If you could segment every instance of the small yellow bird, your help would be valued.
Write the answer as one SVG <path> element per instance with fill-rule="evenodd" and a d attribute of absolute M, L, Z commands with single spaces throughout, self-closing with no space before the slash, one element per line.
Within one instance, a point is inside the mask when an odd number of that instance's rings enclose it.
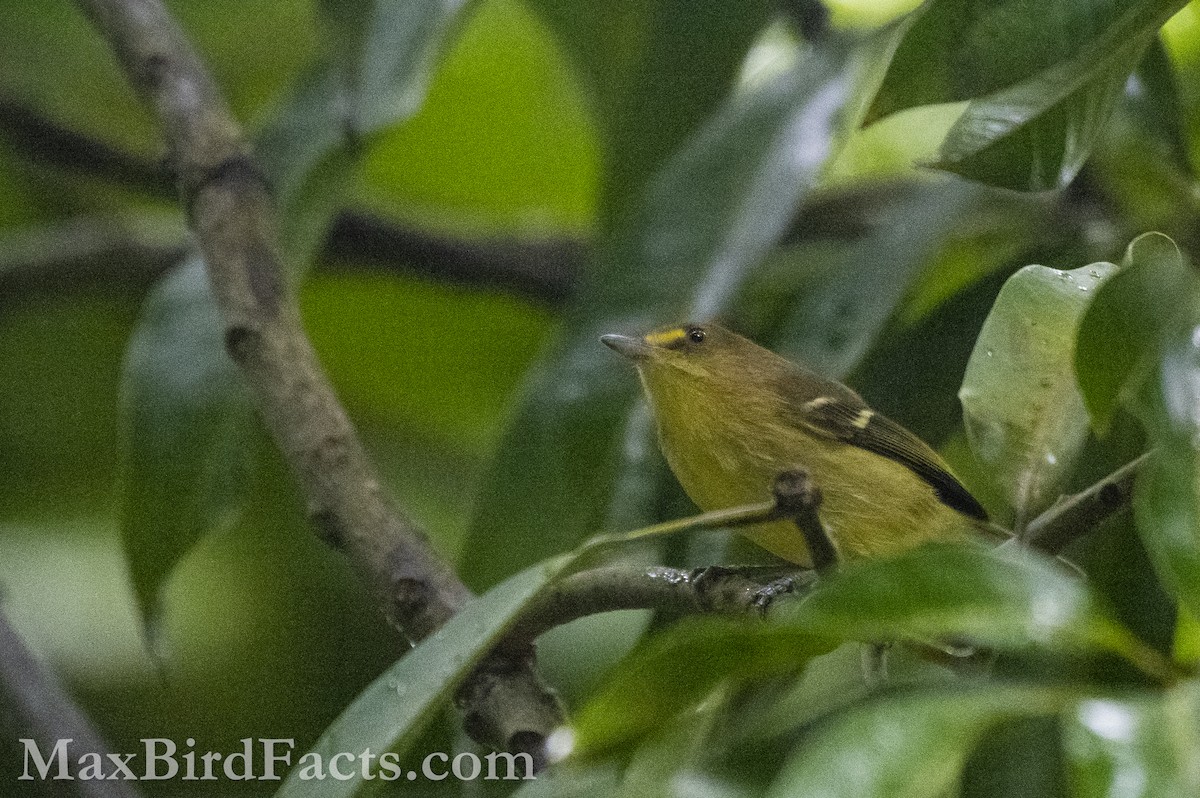
<path fill-rule="evenodd" d="M 657 425 L 661 447 L 671 468 L 689 497 L 704 511 L 770 500 L 772 483 L 778 472 L 799 467 L 807 470 L 822 492 L 821 516 L 842 558 L 883 557 L 934 539 L 952 539 L 988 529 L 987 513 L 932 449 L 911 432 L 873 410 L 852 389 L 804 369 L 745 338 L 714 324 L 663 327 L 641 337 L 605 334 L 600 341 L 635 363 Z M 794 523 L 779 521 L 742 530 L 755 543 L 790 562 L 811 566 L 809 551 Z"/>

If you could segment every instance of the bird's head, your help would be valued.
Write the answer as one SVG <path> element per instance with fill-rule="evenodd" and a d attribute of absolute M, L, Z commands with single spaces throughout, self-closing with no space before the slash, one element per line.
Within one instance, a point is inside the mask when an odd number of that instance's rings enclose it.
<path fill-rule="evenodd" d="M 733 353 L 738 336 L 715 324 L 684 324 L 661 327 L 640 336 L 611 334 L 602 336 L 600 341 L 632 362 L 644 376 L 663 376 L 672 372 L 700 377 L 712 376 L 715 367 Z"/>

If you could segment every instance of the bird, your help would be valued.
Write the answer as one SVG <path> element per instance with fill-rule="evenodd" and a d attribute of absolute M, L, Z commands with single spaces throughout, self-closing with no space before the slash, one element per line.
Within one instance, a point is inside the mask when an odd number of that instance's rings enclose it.
<path fill-rule="evenodd" d="M 638 336 L 607 334 L 599 340 L 634 364 L 657 428 L 659 444 L 667 462 L 686 494 L 704 512 L 770 500 L 774 478 L 784 470 L 803 469 L 820 489 L 822 521 L 841 561 L 892 556 L 928 541 L 965 539 L 974 531 L 990 532 L 987 512 L 930 446 L 899 424 L 871 408 L 857 393 L 839 382 L 816 374 L 716 323 L 669 325 Z M 771 521 L 738 530 L 759 546 L 788 562 L 811 568 L 813 558 L 798 528 L 789 521 Z"/>

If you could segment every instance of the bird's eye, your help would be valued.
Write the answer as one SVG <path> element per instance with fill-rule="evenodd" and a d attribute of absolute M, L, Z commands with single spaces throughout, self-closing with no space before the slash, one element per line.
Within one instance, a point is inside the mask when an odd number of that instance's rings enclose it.
<path fill-rule="evenodd" d="M 699 344 L 704 342 L 706 336 L 704 330 L 699 328 L 691 328 L 688 332 L 688 338 L 691 343 L 695 344 Z"/>

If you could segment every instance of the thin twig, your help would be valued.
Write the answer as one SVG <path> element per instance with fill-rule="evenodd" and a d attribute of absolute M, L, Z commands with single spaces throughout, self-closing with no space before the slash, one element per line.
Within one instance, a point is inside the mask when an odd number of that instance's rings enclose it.
<path fill-rule="evenodd" d="M 38 164 L 77 171 L 116 182 L 124 187 L 163 199 L 175 198 L 175 179 L 166 163 L 145 158 L 110 145 L 106 142 L 68 128 L 10 98 L 0 98 L 0 133 L 8 140 L 13 150 L 28 160 Z"/>
<path fill-rule="evenodd" d="M 547 630 L 591 614 L 628 609 L 653 609 L 670 614 L 715 613 L 728 614 L 765 613 L 776 597 L 815 582 L 817 576 L 827 573 L 838 565 L 837 550 L 819 514 L 821 491 L 805 470 L 797 469 L 781 472 L 772 484 L 773 501 L 729 508 L 665 522 L 629 532 L 595 536 L 582 549 L 600 551 L 607 547 L 658 536 L 725 527 L 732 528 L 787 519 L 796 523 L 809 548 L 815 569 L 776 566 L 744 568 L 714 566 L 688 571 L 664 567 L 616 566 L 599 568 L 571 574 L 538 595 L 518 621 L 501 646 L 524 648 Z"/>
<path fill-rule="evenodd" d="M 459 285 L 499 290 L 553 307 L 565 304 L 576 292 L 586 253 L 585 239 L 568 236 L 456 236 L 427 230 L 358 210 L 343 210 L 335 217 L 318 260 L 318 268 L 335 272 L 375 272 L 411 274 Z M 126 265 L 134 265 L 135 287 L 177 262 L 184 241 L 155 241 L 156 246 L 147 248 L 133 230 L 126 241 L 122 225 L 102 226 L 96 218 L 63 223 L 64 241 L 44 253 L 24 257 L 22 252 L 0 252 L 0 278 L 11 284 L 11 276 L 28 277 L 28 284 L 58 288 L 74 283 L 87 287 L 103 286 L 102 276 L 126 285 L 131 282 Z M 0 133 L 29 161 L 106 180 L 156 198 L 175 199 L 175 174 L 167 161 L 145 159 L 65 127 L 14 101 L 0 99 Z M 74 233 L 85 227 L 89 237 L 81 239 Z"/>
<path fill-rule="evenodd" d="M 378 271 L 417 275 L 464 286 L 498 290 L 554 307 L 563 306 L 576 294 L 587 250 L 584 240 L 565 236 L 473 238 L 441 234 L 391 221 L 361 211 L 342 211 L 328 234 L 320 260 L 322 270 Z"/>
<path fill-rule="evenodd" d="M 0 301 L 12 301 L 29 292 L 59 295 L 83 291 L 140 295 L 150 288 L 167 269 L 181 260 L 188 247 L 186 230 L 177 215 L 164 218 L 112 214 L 100 216 L 76 216 L 57 223 L 5 230 L 0 235 Z"/>
<path fill-rule="evenodd" d="M 1147 452 L 1080 493 L 1063 498 L 1028 524 L 1026 530 L 1030 546 L 1050 554 L 1058 554 L 1073 541 L 1089 533 L 1110 516 L 1129 505 L 1135 480 L 1153 453 Z"/>
<path fill-rule="evenodd" d="M 136 798 L 141 794 L 134 785 L 122 780 L 79 779 L 80 756 L 95 752 L 107 763 L 106 754 L 111 752 L 89 720 L 54 677 L 40 665 L 0 611 L 0 733 L 4 738 L 0 748 L 20 750 L 21 773 L 28 763 L 31 777 L 39 778 L 36 762 L 24 759 L 25 746 L 21 740 L 32 740 L 44 761 L 50 762 L 52 752 L 59 741 L 70 740 L 61 766 L 73 779 L 53 781 L 55 795 L 74 795 L 83 798 Z M 51 780 L 60 772 L 57 760 L 46 777 Z"/>
<path fill-rule="evenodd" d="M 224 319 L 226 348 L 251 388 L 264 420 L 307 496 L 309 517 L 325 539 L 346 554 L 376 594 L 387 618 L 415 642 L 437 630 L 472 597 L 470 592 L 432 548 L 424 534 L 393 505 L 325 375 L 302 328 L 295 300 L 285 285 L 272 199 L 222 95 L 187 39 L 159 0 L 78 0 L 81 6 L 109 41 L 133 86 L 157 115 L 172 155 L 192 229 L 204 256 L 212 287 Z M 464 694 L 467 730 L 485 743 L 539 752 L 545 737 L 562 721 L 561 706 L 535 673 L 530 651 L 517 658 L 487 662 Z"/>

